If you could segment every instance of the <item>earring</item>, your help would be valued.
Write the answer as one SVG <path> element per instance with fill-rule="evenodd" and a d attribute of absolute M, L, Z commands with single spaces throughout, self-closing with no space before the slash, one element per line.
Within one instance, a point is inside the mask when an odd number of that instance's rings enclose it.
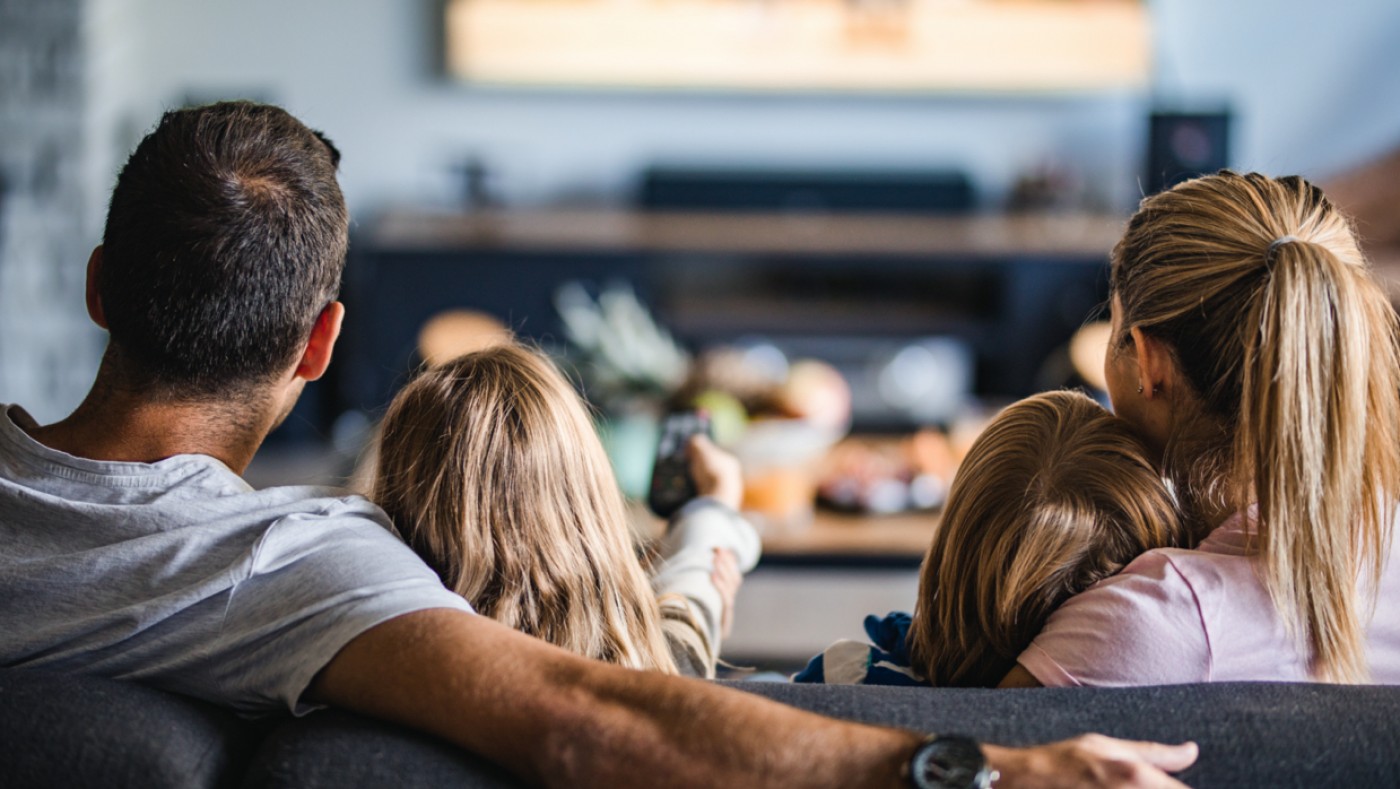
<path fill-rule="evenodd" d="M 1137 392 L 1139 395 L 1143 394 L 1145 388 L 1141 385 L 1140 384 L 1137 388 Z"/>

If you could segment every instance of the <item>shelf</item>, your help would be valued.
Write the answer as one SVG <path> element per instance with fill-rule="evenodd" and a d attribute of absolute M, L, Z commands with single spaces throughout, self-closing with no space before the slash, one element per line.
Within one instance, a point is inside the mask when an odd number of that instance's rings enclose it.
<path fill-rule="evenodd" d="M 844 558 L 854 564 L 888 563 L 898 565 L 917 564 L 922 560 L 939 522 L 937 513 L 911 513 L 892 515 L 854 515 L 837 513 L 818 509 L 811 526 L 772 533 L 765 533 L 763 539 L 766 562 L 786 564 L 807 563 L 828 563 L 835 558 Z"/>
<path fill-rule="evenodd" d="M 645 213 L 621 210 L 524 210 L 469 213 L 389 212 L 373 227 L 371 241 L 381 251 L 427 251 L 607 253 L 844 256 L 876 255 L 914 257 L 1048 258 L 1105 259 L 1127 225 L 1124 216 L 1077 213 L 979 214 L 961 216 L 746 213 Z"/>
<path fill-rule="evenodd" d="M 762 531 L 764 553 L 762 561 L 763 566 L 916 567 L 921 562 L 939 522 L 938 513 L 919 512 L 890 515 L 853 515 L 818 509 L 811 525 L 778 531 L 770 529 Z M 645 538 L 659 535 L 665 526 L 639 502 L 630 501 L 628 511 L 633 528 Z"/>

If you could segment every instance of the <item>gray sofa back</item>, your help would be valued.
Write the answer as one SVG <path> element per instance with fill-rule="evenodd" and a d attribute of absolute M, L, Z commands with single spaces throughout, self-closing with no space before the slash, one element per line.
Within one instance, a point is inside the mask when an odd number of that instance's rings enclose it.
<path fill-rule="evenodd" d="M 210 705 L 139 686 L 95 678 L 0 669 L 0 787 L 439 787 L 506 787 L 517 785 L 499 768 L 430 737 L 342 712 L 322 711 L 303 718 L 248 722 Z M 928 731 L 959 732 L 1010 745 L 1043 742 L 1092 731 L 1128 738 L 1200 742 L 1202 758 L 1181 778 L 1194 787 L 1400 787 L 1400 687 L 1352 687 L 1299 684 L 1226 684 L 1113 689 L 977 690 L 790 685 L 734 682 L 738 689 L 832 716 Z"/>

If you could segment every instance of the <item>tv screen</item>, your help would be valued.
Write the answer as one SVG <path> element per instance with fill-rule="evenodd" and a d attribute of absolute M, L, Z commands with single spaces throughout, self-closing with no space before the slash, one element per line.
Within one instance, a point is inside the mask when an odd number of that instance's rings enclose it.
<path fill-rule="evenodd" d="M 1088 91 L 1142 87 L 1147 83 L 1150 60 L 1149 20 L 1143 0 L 449 0 L 445 14 L 447 69 L 454 78 L 483 84 L 717 90 L 876 92 L 991 92 Z"/>

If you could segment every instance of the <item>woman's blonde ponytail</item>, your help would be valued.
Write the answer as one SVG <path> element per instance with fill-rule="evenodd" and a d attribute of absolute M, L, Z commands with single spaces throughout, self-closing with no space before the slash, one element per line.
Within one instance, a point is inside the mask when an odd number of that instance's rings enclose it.
<path fill-rule="evenodd" d="M 1368 609 L 1357 599 L 1356 588 L 1363 557 L 1380 555 L 1383 529 L 1365 527 L 1387 523 L 1366 507 L 1380 501 L 1386 487 L 1366 462 L 1371 357 L 1392 345 L 1383 332 L 1374 343 L 1371 311 L 1356 268 L 1344 263 L 1323 245 L 1288 239 L 1265 250 L 1266 283 L 1246 319 L 1239 426 L 1234 447 L 1236 490 L 1246 490 L 1259 509 L 1258 541 L 1269 590 L 1286 623 L 1311 646 L 1317 678 L 1345 682 L 1363 682 L 1368 676 L 1363 646 Z M 1315 528 L 1320 524 L 1338 524 L 1337 528 Z"/>
<path fill-rule="evenodd" d="M 1165 453 L 1168 473 L 1178 480 L 1188 513 L 1258 507 L 1253 530 L 1265 582 L 1282 618 L 1309 649 L 1316 679 L 1360 683 L 1368 678 L 1364 638 L 1390 542 L 1395 503 L 1400 494 L 1400 357 L 1395 310 L 1367 267 L 1349 225 L 1317 188 L 1298 177 L 1279 178 L 1223 171 L 1146 199 L 1115 252 L 1112 276 L 1124 330 L 1135 327 L 1168 344 L 1192 390 Z M 1191 501 L 1223 491 L 1220 501 Z"/>

